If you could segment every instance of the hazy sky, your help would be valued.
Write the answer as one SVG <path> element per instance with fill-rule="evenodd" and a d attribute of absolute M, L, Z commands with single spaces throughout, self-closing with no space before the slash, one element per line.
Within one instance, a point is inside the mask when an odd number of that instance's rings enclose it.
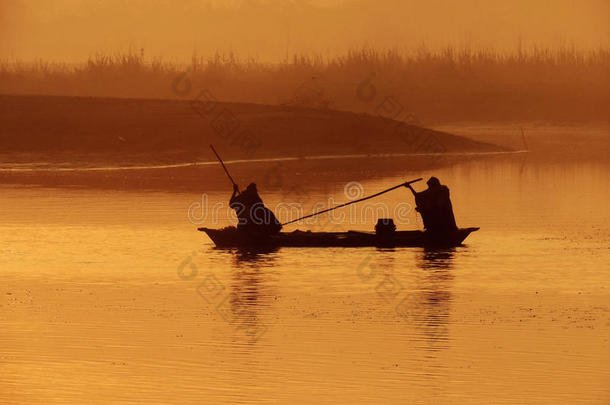
<path fill-rule="evenodd" d="M 188 60 L 194 51 L 206 57 L 218 50 L 235 51 L 242 56 L 252 56 L 261 60 L 275 61 L 295 52 L 317 53 L 331 55 L 355 47 L 397 48 L 415 47 L 422 43 L 430 47 L 449 44 L 516 49 L 520 37 L 525 47 L 531 45 L 554 46 L 573 43 L 579 48 L 608 47 L 610 43 L 610 0 L 335 0 L 230 0 L 224 1 L 178 0 L 0 0 L 0 57 L 27 60 L 39 58 L 57 61 L 80 61 L 97 52 L 109 53 L 144 48 L 147 56 L 161 56 L 169 60 Z"/>

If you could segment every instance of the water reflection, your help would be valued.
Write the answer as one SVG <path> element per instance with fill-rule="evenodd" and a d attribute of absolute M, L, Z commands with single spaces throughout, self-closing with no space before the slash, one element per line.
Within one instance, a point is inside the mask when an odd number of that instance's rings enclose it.
<path fill-rule="evenodd" d="M 267 248 L 243 249 L 242 248 L 230 249 L 229 250 L 232 254 L 233 262 L 234 266 L 239 267 L 246 265 L 272 265 L 276 258 L 275 252 L 276 254 L 280 248 L 274 247 Z"/>
<path fill-rule="evenodd" d="M 265 308 L 271 307 L 273 300 L 269 285 L 265 280 L 267 275 L 263 269 L 273 265 L 276 249 L 260 250 L 231 249 L 226 251 L 232 255 L 233 267 L 231 273 L 230 292 L 226 300 L 219 306 L 219 312 L 227 314 L 227 318 L 235 328 L 236 338 L 240 343 L 245 336 L 247 344 L 254 344 L 261 338 L 268 329 L 268 325 L 263 319 L 263 312 Z"/>
<path fill-rule="evenodd" d="M 424 248 L 422 253 L 418 257 L 418 267 L 426 270 L 429 269 L 449 269 L 453 268 L 453 260 L 456 252 L 455 248 L 440 249 Z"/>
<path fill-rule="evenodd" d="M 449 333 L 448 326 L 450 322 L 450 315 L 452 299 L 451 286 L 454 277 L 452 271 L 455 249 L 423 249 L 416 259 L 416 263 L 420 271 L 416 274 L 414 291 L 405 300 L 408 316 L 416 328 L 418 334 L 422 338 L 423 344 L 420 348 L 427 351 L 433 352 L 449 348 Z"/>

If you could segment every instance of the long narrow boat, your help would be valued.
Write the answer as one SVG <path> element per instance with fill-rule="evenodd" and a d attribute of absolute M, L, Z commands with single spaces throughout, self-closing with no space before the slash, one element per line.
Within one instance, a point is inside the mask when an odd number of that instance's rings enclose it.
<path fill-rule="evenodd" d="M 234 226 L 221 229 L 212 229 L 203 227 L 197 229 L 207 234 L 217 247 L 346 247 L 425 247 L 429 246 L 442 247 L 452 247 L 461 245 L 469 234 L 480 229 L 475 227 L 467 228 L 461 228 L 447 234 L 440 235 L 418 230 L 410 231 L 396 231 L 391 234 L 382 236 L 372 232 L 360 232 L 356 231 L 340 232 L 316 232 L 306 231 L 280 232 L 279 234 L 267 237 L 254 236 L 238 230 Z"/>

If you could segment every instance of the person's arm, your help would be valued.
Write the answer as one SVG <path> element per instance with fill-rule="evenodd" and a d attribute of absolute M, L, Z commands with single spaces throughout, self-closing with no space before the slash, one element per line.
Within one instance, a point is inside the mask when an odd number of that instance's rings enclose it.
<path fill-rule="evenodd" d="M 406 183 L 408 184 L 405 184 L 405 188 L 406 186 L 413 194 L 415 197 L 417 194 L 417 193 L 412 187 L 410 183 Z"/>
<path fill-rule="evenodd" d="M 231 205 L 234 201 L 236 197 L 236 196 L 240 194 L 239 188 L 235 183 L 233 187 L 233 192 L 231 197 L 230 199 L 230 203 Z"/>
<path fill-rule="evenodd" d="M 416 192 L 411 185 L 411 184 L 408 183 L 404 186 L 411 190 L 412 193 L 415 199 L 415 201 L 416 205 L 415 210 L 419 212 L 421 211 L 420 209 L 421 199 L 424 192 L 425 194 L 425 191 L 424 191 L 420 193 Z"/>

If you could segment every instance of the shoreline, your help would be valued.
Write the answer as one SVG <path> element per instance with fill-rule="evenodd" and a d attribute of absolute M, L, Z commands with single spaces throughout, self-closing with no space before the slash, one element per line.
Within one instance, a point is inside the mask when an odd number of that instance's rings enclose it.
<path fill-rule="evenodd" d="M 284 157 L 260 159 L 250 159 L 228 160 L 224 161 L 225 165 L 243 164 L 285 162 L 304 161 L 327 160 L 359 159 L 376 158 L 419 157 L 454 157 L 510 155 L 528 153 L 532 151 L 526 150 L 513 150 L 515 151 L 479 152 L 459 152 L 437 153 L 373 154 L 347 155 L 332 155 L 310 156 Z M 219 161 L 201 161 L 194 162 L 159 165 L 106 166 L 104 167 L 55 167 L 0 167 L 0 172 L 16 173 L 43 172 L 82 172 L 136 170 L 144 170 L 169 169 L 218 165 Z M 15 166 L 42 166 L 46 165 L 51 166 L 49 162 L 16 163 Z M 63 162 L 58 165 L 67 164 L 67 162 Z"/>

